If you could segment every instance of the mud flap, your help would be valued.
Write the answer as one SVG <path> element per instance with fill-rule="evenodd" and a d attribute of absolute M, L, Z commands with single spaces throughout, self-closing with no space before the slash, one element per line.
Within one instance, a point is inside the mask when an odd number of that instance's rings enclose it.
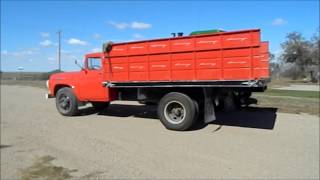
<path fill-rule="evenodd" d="M 203 88 L 204 96 L 204 119 L 205 123 L 209 123 L 215 120 L 216 120 L 216 118 L 214 108 L 214 104 L 212 98 L 212 88 Z"/>

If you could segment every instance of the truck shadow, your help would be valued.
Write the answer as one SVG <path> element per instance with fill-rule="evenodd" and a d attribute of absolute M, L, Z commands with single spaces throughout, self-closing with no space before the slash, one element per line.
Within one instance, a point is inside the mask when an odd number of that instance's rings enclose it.
<path fill-rule="evenodd" d="M 156 106 L 137 105 L 131 105 L 115 104 L 111 104 L 107 109 L 98 113 L 98 115 L 112 116 L 121 117 L 129 117 L 131 116 L 141 118 L 147 118 L 151 119 L 158 120 L 156 109 Z"/>
<path fill-rule="evenodd" d="M 231 113 L 220 112 L 216 112 L 216 118 L 217 118 L 214 122 L 207 124 L 201 123 L 197 123 L 192 130 L 198 130 L 204 128 L 209 125 L 210 126 L 211 124 L 220 125 L 215 131 L 219 130 L 223 126 L 234 126 L 248 128 L 266 129 L 273 130 L 275 125 L 277 114 L 276 116 L 277 108 L 263 107 L 247 107 Z M 151 119 L 158 120 L 157 114 L 155 106 L 131 105 L 113 104 L 108 107 L 108 109 L 97 114 L 99 115 L 120 117 L 130 117 L 147 118 Z M 204 118 L 200 116 L 200 121 Z"/>
<path fill-rule="evenodd" d="M 275 124 L 277 115 L 276 116 L 277 108 L 263 107 L 247 107 L 231 113 L 219 112 L 216 113 L 217 120 L 209 124 L 221 125 L 218 129 L 219 130 L 223 126 L 233 126 L 249 128 L 265 129 L 269 129 L 270 130 L 274 129 Z"/>

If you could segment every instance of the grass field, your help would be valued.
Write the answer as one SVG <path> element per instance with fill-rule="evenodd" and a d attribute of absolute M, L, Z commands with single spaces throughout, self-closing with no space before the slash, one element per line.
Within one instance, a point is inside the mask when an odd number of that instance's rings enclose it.
<path fill-rule="evenodd" d="M 32 80 L 1 80 L 1 84 L 4 85 L 10 85 L 25 86 L 29 86 L 36 87 L 44 89 L 46 88 L 46 81 L 44 80 L 36 80 L 38 81 Z"/>
<path fill-rule="evenodd" d="M 293 113 L 297 114 L 301 113 L 305 113 L 320 116 L 319 105 L 320 102 L 318 98 L 306 98 L 287 96 L 273 96 L 262 93 L 258 94 L 254 93 L 252 97 L 257 99 L 259 104 L 255 105 L 251 105 L 253 106 L 262 107 L 268 107 L 277 108 L 279 112 Z"/>
<path fill-rule="evenodd" d="M 290 90 L 281 90 L 273 89 L 269 89 L 263 93 L 266 95 L 275 96 L 288 96 L 293 97 L 310 98 L 320 98 L 320 92 L 318 91 L 306 91 Z"/>
<path fill-rule="evenodd" d="M 295 113 L 306 113 L 320 116 L 319 107 L 320 99 L 320 92 L 318 91 L 306 91 L 290 90 L 286 90 L 268 89 L 267 91 L 258 93 L 253 93 L 253 97 L 257 99 L 258 101 L 258 105 L 256 106 L 263 107 L 277 107 L 280 112 Z"/>

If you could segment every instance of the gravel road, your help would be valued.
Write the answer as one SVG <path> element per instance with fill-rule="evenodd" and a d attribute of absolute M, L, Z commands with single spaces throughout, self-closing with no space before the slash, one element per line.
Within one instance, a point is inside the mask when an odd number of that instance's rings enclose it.
<path fill-rule="evenodd" d="M 56 111 L 54 99 L 44 100 L 45 90 L 31 87 L 20 86 L 1 86 L 1 179 L 10 179 L 23 177 L 20 172 L 33 165 L 36 158 L 49 157 L 55 158 L 52 162 L 53 166 L 69 169 L 70 176 L 76 179 L 90 177 L 105 179 L 106 178 L 192 178 L 250 178 L 255 179 L 259 178 L 308 179 L 319 179 L 319 117 L 305 114 L 295 114 L 277 113 L 275 108 L 253 108 L 230 114 L 218 114 L 218 121 L 205 127 L 200 126 L 191 131 L 183 132 L 177 132 L 166 130 L 156 118 L 153 108 L 129 102 L 127 104 L 116 102 L 110 106 L 109 110 L 101 113 L 96 113 L 90 108 L 84 109 L 81 116 L 73 117 L 63 117 Z"/>

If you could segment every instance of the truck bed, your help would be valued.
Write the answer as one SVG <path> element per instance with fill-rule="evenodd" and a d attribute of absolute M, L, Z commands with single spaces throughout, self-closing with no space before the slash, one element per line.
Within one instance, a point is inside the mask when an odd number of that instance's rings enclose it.
<path fill-rule="evenodd" d="M 211 34 L 160 39 L 113 44 L 111 52 L 104 54 L 104 78 L 105 84 L 116 86 L 117 85 L 130 86 L 151 84 L 160 84 L 167 85 L 180 83 L 184 85 L 209 84 L 232 84 L 234 85 L 253 82 L 259 82 L 269 78 L 269 67 L 268 42 L 260 42 L 260 29 L 254 29 L 240 31 L 226 32 Z"/>

